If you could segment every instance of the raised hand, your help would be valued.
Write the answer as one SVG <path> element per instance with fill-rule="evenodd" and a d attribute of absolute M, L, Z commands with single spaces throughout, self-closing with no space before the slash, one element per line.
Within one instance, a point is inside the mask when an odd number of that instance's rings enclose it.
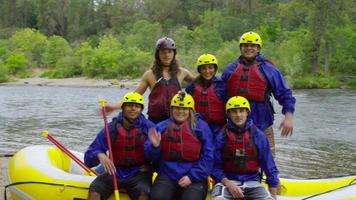
<path fill-rule="evenodd" d="M 148 136 L 151 142 L 154 147 L 158 147 L 160 144 L 161 138 L 161 134 L 154 129 L 155 128 L 150 128 L 148 134 Z"/>

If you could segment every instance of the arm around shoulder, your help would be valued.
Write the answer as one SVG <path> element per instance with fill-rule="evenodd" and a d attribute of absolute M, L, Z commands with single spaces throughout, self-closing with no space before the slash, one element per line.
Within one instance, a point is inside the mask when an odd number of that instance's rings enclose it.
<path fill-rule="evenodd" d="M 182 72 L 184 75 L 184 80 L 188 82 L 191 82 L 195 80 L 196 76 L 192 75 L 194 74 L 187 69 L 182 67 L 181 68 Z"/>
<path fill-rule="evenodd" d="M 148 81 L 154 77 L 152 72 L 151 70 L 147 70 L 143 75 L 138 86 L 135 90 L 135 92 L 137 92 L 143 95 L 147 89 L 150 85 L 149 83 L 151 83 Z"/>

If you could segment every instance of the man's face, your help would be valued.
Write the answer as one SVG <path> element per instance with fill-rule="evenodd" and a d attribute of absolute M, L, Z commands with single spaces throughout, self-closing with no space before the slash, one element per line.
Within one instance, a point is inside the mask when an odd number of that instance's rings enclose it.
<path fill-rule="evenodd" d="M 158 53 L 159 57 L 159 58 L 161 62 L 164 66 L 169 66 L 173 60 L 174 58 L 174 50 L 172 49 L 159 49 Z"/>
<path fill-rule="evenodd" d="M 142 106 L 141 104 L 133 103 L 124 103 L 124 105 L 122 107 L 124 117 L 132 121 L 136 120 L 140 115 L 142 111 Z"/>
<path fill-rule="evenodd" d="M 215 69 L 215 65 L 213 64 L 207 64 L 199 66 L 199 72 L 202 77 L 206 80 L 211 80 L 214 76 L 216 72 Z"/>
<path fill-rule="evenodd" d="M 243 128 L 246 122 L 248 115 L 249 114 L 247 109 L 245 108 L 232 108 L 234 109 L 229 109 L 227 114 L 235 125 L 239 127 Z"/>
<path fill-rule="evenodd" d="M 260 50 L 260 46 L 256 44 L 255 44 L 244 43 L 240 44 L 240 49 L 242 56 L 246 58 L 247 60 L 251 60 L 255 59 L 258 54 Z"/>

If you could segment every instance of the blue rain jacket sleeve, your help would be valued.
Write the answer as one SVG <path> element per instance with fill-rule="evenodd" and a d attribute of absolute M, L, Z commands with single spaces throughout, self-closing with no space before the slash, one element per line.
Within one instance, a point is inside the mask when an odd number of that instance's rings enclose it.
<path fill-rule="evenodd" d="M 284 115 L 287 111 L 288 112 L 294 113 L 296 100 L 292 95 L 292 91 L 288 86 L 285 79 L 281 73 L 276 66 L 275 66 L 269 61 L 267 61 L 263 54 L 259 54 L 261 55 L 257 56 L 256 60 L 263 63 L 261 66 L 262 71 L 265 75 L 270 85 L 271 90 L 272 88 L 272 93 L 274 97 L 279 103 L 282 107 L 282 112 Z"/>
<path fill-rule="evenodd" d="M 106 133 L 105 132 L 105 128 L 102 128 L 94 140 L 89 146 L 84 156 L 84 162 L 86 166 L 91 167 L 98 165 L 100 162 L 97 156 L 100 152 L 101 153 L 107 154 L 108 149 Z M 139 172 L 139 166 L 130 167 L 122 168 L 116 166 L 116 174 L 119 179 L 126 179 L 131 177 L 135 175 Z M 144 115 L 141 114 L 136 122 L 135 121 L 134 127 L 142 127 L 142 132 L 145 136 L 146 138 L 145 142 L 147 142 L 148 138 L 148 129 L 154 127 L 154 124 L 150 121 L 146 119 Z M 123 117 L 122 113 L 119 113 L 118 118 L 117 116 L 118 123 L 122 123 L 123 121 Z M 112 129 L 112 122 L 111 122 L 107 125 L 109 125 L 109 129 Z"/>
<path fill-rule="evenodd" d="M 264 54 L 259 54 L 256 58 L 257 61 L 262 63 L 260 68 L 265 77 L 268 82 L 268 88 L 271 92 L 274 97 L 282 107 L 282 113 L 284 114 L 288 112 L 294 113 L 296 99 L 292 95 L 292 90 L 288 87 L 286 82 L 283 76 L 280 72 L 276 66 L 275 66 L 262 55 Z M 263 102 L 263 103 L 251 101 L 250 102 L 252 112 L 250 116 L 256 126 L 263 130 L 264 130 L 273 124 L 274 118 L 274 111 L 272 107 L 269 102 Z M 236 69 L 238 63 L 242 62 L 241 57 L 236 60 L 225 67 L 222 75 L 222 79 L 226 84 L 229 79 L 231 75 Z"/>
<path fill-rule="evenodd" d="M 279 173 L 274 161 L 272 155 L 267 139 L 264 135 L 262 131 L 258 129 L 254 129 L 256 130 L 252 133 L 254 138 L 254 142 L 259 154 L 258 157 L 262 171 L 266 173 L 267 177 L 266 183 L 271 187 L 275 187 L 278 185 L 279 181 L 278 175 Z M 215 137 L 215 152 L 214 157 L 215 161 L 212 176 L 217 182 L 221 182 L 222 179 L 226 177 L 231 180 L 242 181 L 260 181 L 260 174 L 259 172 L 248 174 L 241 174 L 226 172 L 223 169 L 222 150 L 225 143 L 225 139 L 224 132 L 223 130 Z M 247 127 L 252 127 L 252 122 L 250 119 L 247 124 Z M 229 120 L 228 126 L 232 126 L 232 124 Z"/>
<path fill-rule="evenodd" d="M 201 155 L 199 160 L 194 162 L 181 162 L 169 161 L 163 160 L 161 156 L 160 147 L 155 148 L 149 141 L 145 147 L 146 152 L 149 158 L 154 161 L 159 161 L 158 173 L 162 173 L 166 175 L 170 180 L 177 181 L 181 178 L 186 175 L 189 177 L 192 182 L 196 182 L 204 180 L 210 175 L 213 165 L 213 159 L 214 147 L 212 139 L 212 134 L 210 129 L 206 122 L 200 119 L 198 119 L 196 123 L 196 127 L 194 131 L 199 139 L 202 143 Z M 160 134 L 164 134 L 165 131 L 172 119 L 170 118 L 156 125 L 156 129 Z"/>
<path fill-rule="evenodd" d="M 188 94 L 193 95 L 194 91 L 194 83 L 192 82 L 190 82 L 186 88 L 185 89 L 185 90 Z"/>

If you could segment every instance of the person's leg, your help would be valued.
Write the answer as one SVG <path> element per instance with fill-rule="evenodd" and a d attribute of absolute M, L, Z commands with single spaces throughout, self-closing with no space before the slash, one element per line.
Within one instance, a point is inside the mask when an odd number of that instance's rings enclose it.
<path fill-rule="evenodd" d="M 108 199 L 113 192 L 114 191 L 113 182 L 113 177 L 107 173 L 105 173 L 100 175 L 90 184 L 89 190 L 88 199 L 91 200 Z"/>
<path fill-rule="evenodd" d="M 275 147 L 274 132 L 272 126 L 269 127 L 264 130 L 264 133 L 267 138 L 269 142 L 270 148 L 272 152 L 273 158 L 275 158 Z"/>
<path fill-rule="evenodd" d="M 182 189 L 181 196 L 181 200 L 203 200 L 206 198 L 207 192 L 207 182 L 205 181 L 201 181 L 203 182 L 196 182 L 192 183 L 187 187 Z"/>
<path fill-rule="evenodd" d="M 172 200 L 177 194 L 178 184 L 170 180 L 169 178 L 162 174 L 158 174 L 152 186 L 150 195 L 150 199 L 153 200 Z"/>
<path fill-rule="evenodd" d="M 149 199 L 152 182 L 152 173 L 148 172 L 139 172 L 137 175 L 127 180 L 121 182 L 122 185 L 126 190 L 131 200 L 140 200 Z"/>
<path fill-rule="evenodd" d="M 244 192 L 245 200 L 273 200 L 272 196 L 270 194 L 266 188 L 263 186 L 261 185 L 257 187 L 246 187 L 244 188 Z"/>

